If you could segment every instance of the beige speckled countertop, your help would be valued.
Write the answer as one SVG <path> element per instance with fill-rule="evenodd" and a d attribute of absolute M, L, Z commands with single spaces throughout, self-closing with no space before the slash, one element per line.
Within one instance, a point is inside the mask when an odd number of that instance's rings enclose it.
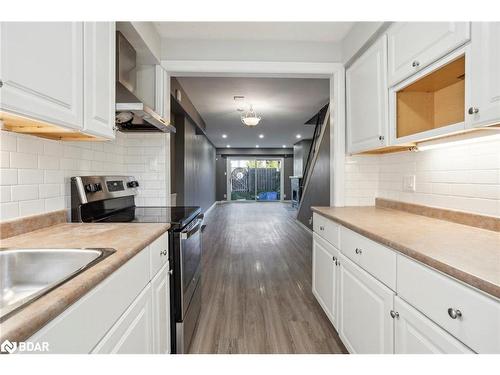
<path fill-rule="evenodd" d="M 500 298 L 500 233 L 493 231 L 410 213 L 393 209 L 370 206 L 371 207 L 312 207 L 313 211 L 326 217 L 381 244 L 385 245 L 491 295 Z"/>
<path fill-rule="evenodd" d="M 1 240 L 1 247 L 27 248 L 112 248 L 117 251 L 87 270 L 32 303 L 0 323 L 0 343 L 7 339 L 14 341 L 22 341 L 28 338 L 97 285 L 113 272 L 169 229 L 170 224 L 112 223 L 101 223 L 97 224 L 85 223 L 63 223 Z"/>

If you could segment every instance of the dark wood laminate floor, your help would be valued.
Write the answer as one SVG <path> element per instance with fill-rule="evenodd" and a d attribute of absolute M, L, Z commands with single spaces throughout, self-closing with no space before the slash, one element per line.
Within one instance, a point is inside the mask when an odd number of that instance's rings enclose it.
<path fill-rule="evenodd" d="M 204 236 L 202 291 L 203 304 L 199 322 L 191 347 L 190 353 L 341 353 L 346 351 L 332 326 L 311 292 L 311 278 L 312 242 L 311 235 L 295 221 L 293 213 L 285 203 L 230 203 L 216 206 L 207 218 L 207 229 Z"/>

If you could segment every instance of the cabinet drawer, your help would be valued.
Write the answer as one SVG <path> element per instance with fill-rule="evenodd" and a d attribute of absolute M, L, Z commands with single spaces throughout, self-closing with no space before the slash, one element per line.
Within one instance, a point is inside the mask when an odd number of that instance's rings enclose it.
<path fill-rule="evenodd" d="M 402 256 L 398 256 L 397 265 L 398 269 L 397 284 L 397 291 L 400 296 L 454 336 L 478 353 L 500 353 L 500 301 L 489 297 L 417 262 Z M 448 309 L 460 310 L 461 317 L 452 318 L 453 311 Z"/>
<path fill-rule="evenodd" d="M 313 213 L 313 229 L 315 233 L 316 233 L 338 248 L 339 246 L 339 225 L 333 221 L 326 218 L 317 213 Z"/>
<path fill-rule="evenodd" d="M 149 245 L 150 249 L 150 265 L 151 273 L 150 278 L 152 279 L 158 272 L 161 268 L 163 266 L 168 262 L 168 232 L 163 234 L 157 239 Z"/>
<path fill-rule="evenodd" d="M 376 278 L 392 289 L 396 291 L 396 256 L 395 252 L 345 227 L 341 227 L 340 240 L 340 248 L 341 252 Z"/>

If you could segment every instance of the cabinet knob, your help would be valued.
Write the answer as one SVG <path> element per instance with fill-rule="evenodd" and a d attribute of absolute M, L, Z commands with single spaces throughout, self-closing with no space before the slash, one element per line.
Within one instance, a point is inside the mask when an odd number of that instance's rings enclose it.
<path fill-rule="evenodd" d="M 362 249 L 360 248 L 356 248 L 355 251 L 356 254 L 362 254 Z"/>
<path fill-rule="evenodd" d="M 170 269 L 168 272 L 169 275 L 173 275 L 173 269 Z"/>
<path fill-rule="evenodd" d="M 462 313 L 459 309 L 449 308 L 448 311 L 448 315 L 453 319 L 461 318 L 462 317 Z"/>
<path fill-rule="evenodd" d="M 412 67 L 418 67 L 420 65 L 419 61 L 416 60 L 412 62 Z"/>
<path fill-rule="evenodd" d="M 0 88 L 3 87 L 3 82 L 4 81 L 0 80 Z"/>
<path fill-rule="evenodd" d="M 166 256 L 167 254 L 167 250 L 162 250 L 164 251 L 160 251 L 160 256 Z"/>
<path fill-rule="evenodd" d="M 324 226 L 320 226 L 319 228 L 322 232 L 324 230 Z"/>
<path fill-rule="evenodd" d="M 479 108 L 475 107 L 470 107 L 468 110 L 468 114 L 473 115 L 473 114 L 477 114 L 479 112 Z"/>
<path fill-rule="evenodd" d="M 381 141 L 384 141 L 385 137 L 382 135 L 381 135 L 377 138 Z"/>
<path fill-rule="evenodd" d="M 335 263 L 336 261 L 336 257 L 334 255 L 332 258 Z"/>
<path fill-rule="evenodd" d="M 399 318 L 399 313 L 393 310 L 391 310 L 390 313 L 390 315 L 393 319 L 398 318 Z"/>

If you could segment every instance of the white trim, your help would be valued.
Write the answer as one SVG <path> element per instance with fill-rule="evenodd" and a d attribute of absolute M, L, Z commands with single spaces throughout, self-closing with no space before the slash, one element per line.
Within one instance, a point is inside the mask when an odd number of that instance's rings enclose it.
<path fill-rule="evenodd" d="M 215 201 L 204 213 L 205 216 L 209 215 L 210 211 L 213 210 L 213 209 L 217 204 L 219 202 Z"/>
<path fill-rule="evenodd" d="M 331 129 L 330 138 L 331 158 L 330 165 L 331 169 L 330 178 L 330 206 L 344 206 L 344 176 L 345 142 L 345 70 L 342 63 L 289 62 L 244 61 L 180 60 L 162 60 L 161 64 L 170 76 L 183 76 L 226 77 L 230 76 L 243 77 L 269 77 L 292 78 L 330 78 L 330 123 Z"/>
<path fill-rule="evenodd" d="M 244 77 L 248 76 L 269 77 L 282 77 L 307 78 L 312 77 L 321 78 L 319 77 L 328 78 L 336 71 L 344 68 L 341 63 L 290 62 L 234 61 L 213 61 L 179 60 L 162 60 L 161 65 L 168 71 L 170 76 L 227 76 L 233 76 Z"/>
<path fill-rule="evenodd" d="M 304 224 L 297 219 L 295 219 L 296 223 L 300 224 L 298 225 L 300 226 L 310 233 L 312 236 L 313 232 L 313 231 Z"/>

